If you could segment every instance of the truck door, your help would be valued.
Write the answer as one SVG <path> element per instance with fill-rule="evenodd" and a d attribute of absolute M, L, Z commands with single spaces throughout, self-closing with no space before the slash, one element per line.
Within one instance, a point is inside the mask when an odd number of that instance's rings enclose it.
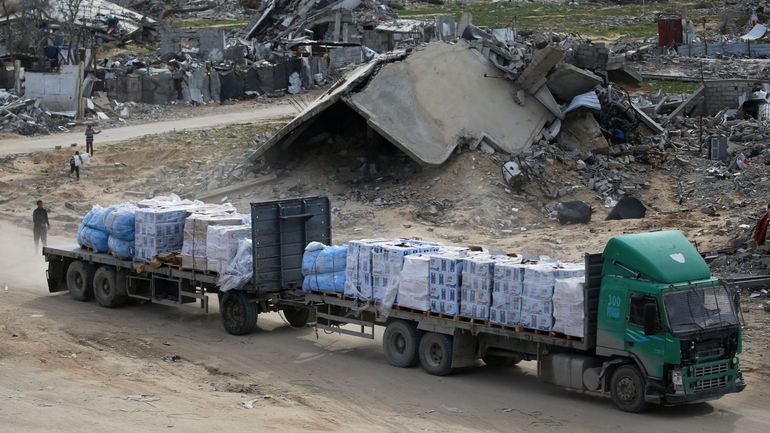
<path fill-rule="evenodd" d="M 660 309 L 656 298 L 640 293 L 634 293 L 629 298 L 628 318 L 624 338 L 625 351 L 635 354 L 642 363 L 649 377 L 659 379 L 663 377 L 663 369 L 665 342 L 665 336 L 660 325 Z M 657 306 L 657 323 L 654 335 L 645 335 L 644 326 L 644 306 L 651 303 Z"/>

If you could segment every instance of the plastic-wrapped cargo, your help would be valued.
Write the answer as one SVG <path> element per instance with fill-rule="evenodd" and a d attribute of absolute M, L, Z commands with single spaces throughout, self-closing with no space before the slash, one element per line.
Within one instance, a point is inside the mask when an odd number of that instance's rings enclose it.
<path fill-rule="evenodd" d="M 303 256 L 302 267 L 302 272 L 304 276 L 319 274 L 330 274 L 346 270 L 347 257 L 348 249 L 347 245 L 339 246 L 327 246 L 317 242 L 311 242 L 306 248 Z"/>
<path fill-rule="evenodd" d="M 461 288 L 460 311 L 460 316 L 476 319 L 485 320 L 489 320 L 489 309 L 491 302 L 495 263 L 496 261 L 495 257 L 484 254 L 473 254 L 463 260 L 462 269 Z"/>
<path fill-rule="evenodd" d="M 221 274 L 224 270 L 230 261 L 234 259 L 237 254 L 240 240 L 249 238 L 251 234 L 251 227 L 247 225 L 227 225 L 223 226 L 215 225 L 207 227 L 207 243 L 206 247 L 207 265 L 207 269 Z"/>
<path fill-rule="evenodd" d="M 343 293 L 344 289 L 348 248 L 347 245 L 339 246 L 327 246 L 319 242 L 312 242 L 306 246 L 303 256 L 302 267 L 302 272 L 304 277 L 303 284 L 303 289 L 305 292 L 314 291 L 338 293 Z"/>
<path fill-rule="evenodd" d="M 223 272 L 219 275 L 218 283 L 220 291 L 226 292 L 230 290 L 237 289 L 243 286 L 250 281 L 253 275 L 253 260 L 252 239 L 242 239 L 238 241 L 238 249 L 234 258 L 225 266 Z"/>
<path fill-rule="evenodd" d="M 104 253 L 108 252 L 109 248 L 108 240 L 110 235 L 105 231 L 99 230 L 83 224 L 80 224 L 77 234 L 77 242 L 82 247 L 88 248 L 99 253 Z"/>
<path fill-rule="evenodd" d="M 556 279 L 553 300 L 553 314 L 554 318 L 553 331 L 576 337 L 584 337 L 584 322 L 585 318 L 584 313 L 584 277 L 573 277 L 575 278 Z"/>
<path fill-rule="evenodd" d="M 550 300 L 553 294 L 553 289 L 556 276 L 556 267 L 552 264 L 538 264 L 527 267 L 524 273 L 523 288 L 522 296 L 532 298 Z"/>
<path fill-rule="evenodd" d="M 463 269 L 463 258 L 467 256 L 467 251 L 445 251 L 440 253 L 430 254 L 430 298 L 431 302 L 430 311 L 437 313 L 452 315 L 459 315 L 461 294 L 460 287 Z"/>
<path fill-rule="evenodd" d="M 207 260 L 206 247 L 207 243 L 208 227 L 214 225 L 242 225 L 243 216 L 236 213 L 230 214 L 216 207 L 209 213 L 195 213 L 187 217 L 184 224 L 183 237 L 183 241 L 181 253 L 182 265 L 184 268 L 204 271 L 207 270 Z"/>
<path fill-rule="evenodd" d="M 344 291 L 345 296 L 363 300 L 368 300 L 372 298 L 371 287 L 372 282 L 371 277 L 372 257 L 371 253 L 375 244 L 386 241 L 382 239 L 365 239 L 350 241 L 347 245 L 346 277 Z"/>
<path fill-rule="evenodd" d="M 512 326 L 520 324 L 521 314 L 521 304 L 523 288 L 524 274 L 528 266 L 513 260 L 497 262 L 494 269 L 493 285 L 490 308 L 490 322 L 498 324 Z"/>
<path fill-rule="evenodd" d="M 580 263 L 569 263 L 559 262 L 555 274 L 555 279 L 565 279 L 585 276 L 585 268 L 584 264 Z"/>
<path fill-rule="evenodd" d="M 521 325 L 527 328 L 539 330 L 544 331 L 551 331 L 553 323 L 553 316 L 549 314 L 534 314 L 526 313 L 522 312 L 521 317 Z"/>
<path fill-rule="evenodd" d="M 340 293 L 344 293 L 345 274 L 345 270 L 337 272 L 318 274 L 313 274 L 305 276 L 303 282 L 303 291 L 307 292 L 312 291 L 317 292 Z"/>
<path fill-rule="evenodd" d="M 131 203 L 125 203 L 110 207 L 104 218 L 104 225 L 110 236 L 125 241 L 134 241 L 135 231 L 135 218 L 136 206 Z"/>
<path fill-rule="evenodd" d="M 413 254 L 404 257 L 404 263 L 401 272 L 398 290 L 398 305 L 422 311 L 430 311 L 430 257 L 425 254 Z"/>
<path fill-rule="evenodd" d="M 135 245 L 133 240 L 129 241 L 123 240 L 117 237 L 113 236 L 108 236 L 108 249 L 111 254 L 116 257 L 123 259 L 130 259 L 134 257 L 135 251 Z"/>
<path fill-rule="evenodd" d="M 181 249 L 183 242 L 183 232 L 184 222 L 189 213 L 186 207 L 164 207 L 138 208 L 135 214 L 135 258 L 150 262 L 158 253 L 177 251 Z"/>
<path fill-rule="evenodd" d="M 438 244 L 413 240 L 397 240 L 378 244 L 372 251 L 372 300 L 380 303 L 385 309 L 390 308 L 397 299 L 397 292 L 405 255 L 434 252 L 441 250 Z"/>

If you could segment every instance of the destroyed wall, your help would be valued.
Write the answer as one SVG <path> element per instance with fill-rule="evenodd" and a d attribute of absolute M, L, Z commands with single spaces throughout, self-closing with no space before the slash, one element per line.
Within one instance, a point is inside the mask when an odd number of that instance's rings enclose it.
<path fill-rule="evenodd" d="M 165 28 L 161 30 L 160 39 L 160 51 L 162 56 L 177 54 L 181 52 L 188 52 L 196 54 L 200 57 L 213 61 L 218 61 L 224 59 L 225 41 L 225 29 L 217 28 L 181 29 Z"/>
<path fill-rule="evenodd" d="M 77 112 L 79 107 L 80 98 L 78 93 L 81 80 L 80 65 L 66 65 L 61 68 L 61 72 L 56 73 L 28 72 L 25 73 L 25 86 L 24 97 L 30 99 L 39 99 L 48 110 L 56 112 Z"/>
<path fill-rule="evenodd" d="M 750 93 L 752 89 L 757 83 L 755 80 L 742 80 L 715 80 L 705 81 L 705 96 L 700 105 L 703 115 L 713 115 L 725 108 L 738 108 L 738 98 L 744 93 Z"/>

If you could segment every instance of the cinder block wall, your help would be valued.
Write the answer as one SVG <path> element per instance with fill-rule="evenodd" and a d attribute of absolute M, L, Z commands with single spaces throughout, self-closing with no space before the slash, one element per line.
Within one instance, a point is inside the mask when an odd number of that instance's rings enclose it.
<path fill-rule="evenodd" d="M 79 99 L 78 89 L 80 73 L 79 69 L 79 65 L 66 65 L 61 68 L 61 72 L 56 73 L 26 72 L 25 77 L 25 97 L 29 99 L 40 99 L 44 106 L 51 111 L 77 111 Z"/>
<path fill-rule="evenodd" d="M 754 80 L 736 79 L 734 80 L 713 80 L 705 81 L 705 96 L 700 105 L 702 115 L 713 115 L 725 108 L 738 108 L 738 97 L 745 92 L 750 92 L 755 85 L 761 84 L 761 82 Z"/>

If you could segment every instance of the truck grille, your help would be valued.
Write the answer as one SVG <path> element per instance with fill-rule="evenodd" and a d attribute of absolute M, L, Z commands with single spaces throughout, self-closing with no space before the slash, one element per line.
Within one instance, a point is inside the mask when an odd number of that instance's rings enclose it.
<path fill-rule="evenodd" d="M 696 381 L 692 386 L 694 392 L 699 392 L 712 389 L 723 387 L 727 385 L 728 376 L 723 376 L 718 378 L 704 379 Z"/>
<path fill-rule="evenodd" d="M 728 367 L 727 363 L 723 363 L 719 364 L 715 364 L 707 366 L 697 367 L 694 368 L 694 377 L 698 377 L 715 374 L 724 373 L 727 371 Z"/>

